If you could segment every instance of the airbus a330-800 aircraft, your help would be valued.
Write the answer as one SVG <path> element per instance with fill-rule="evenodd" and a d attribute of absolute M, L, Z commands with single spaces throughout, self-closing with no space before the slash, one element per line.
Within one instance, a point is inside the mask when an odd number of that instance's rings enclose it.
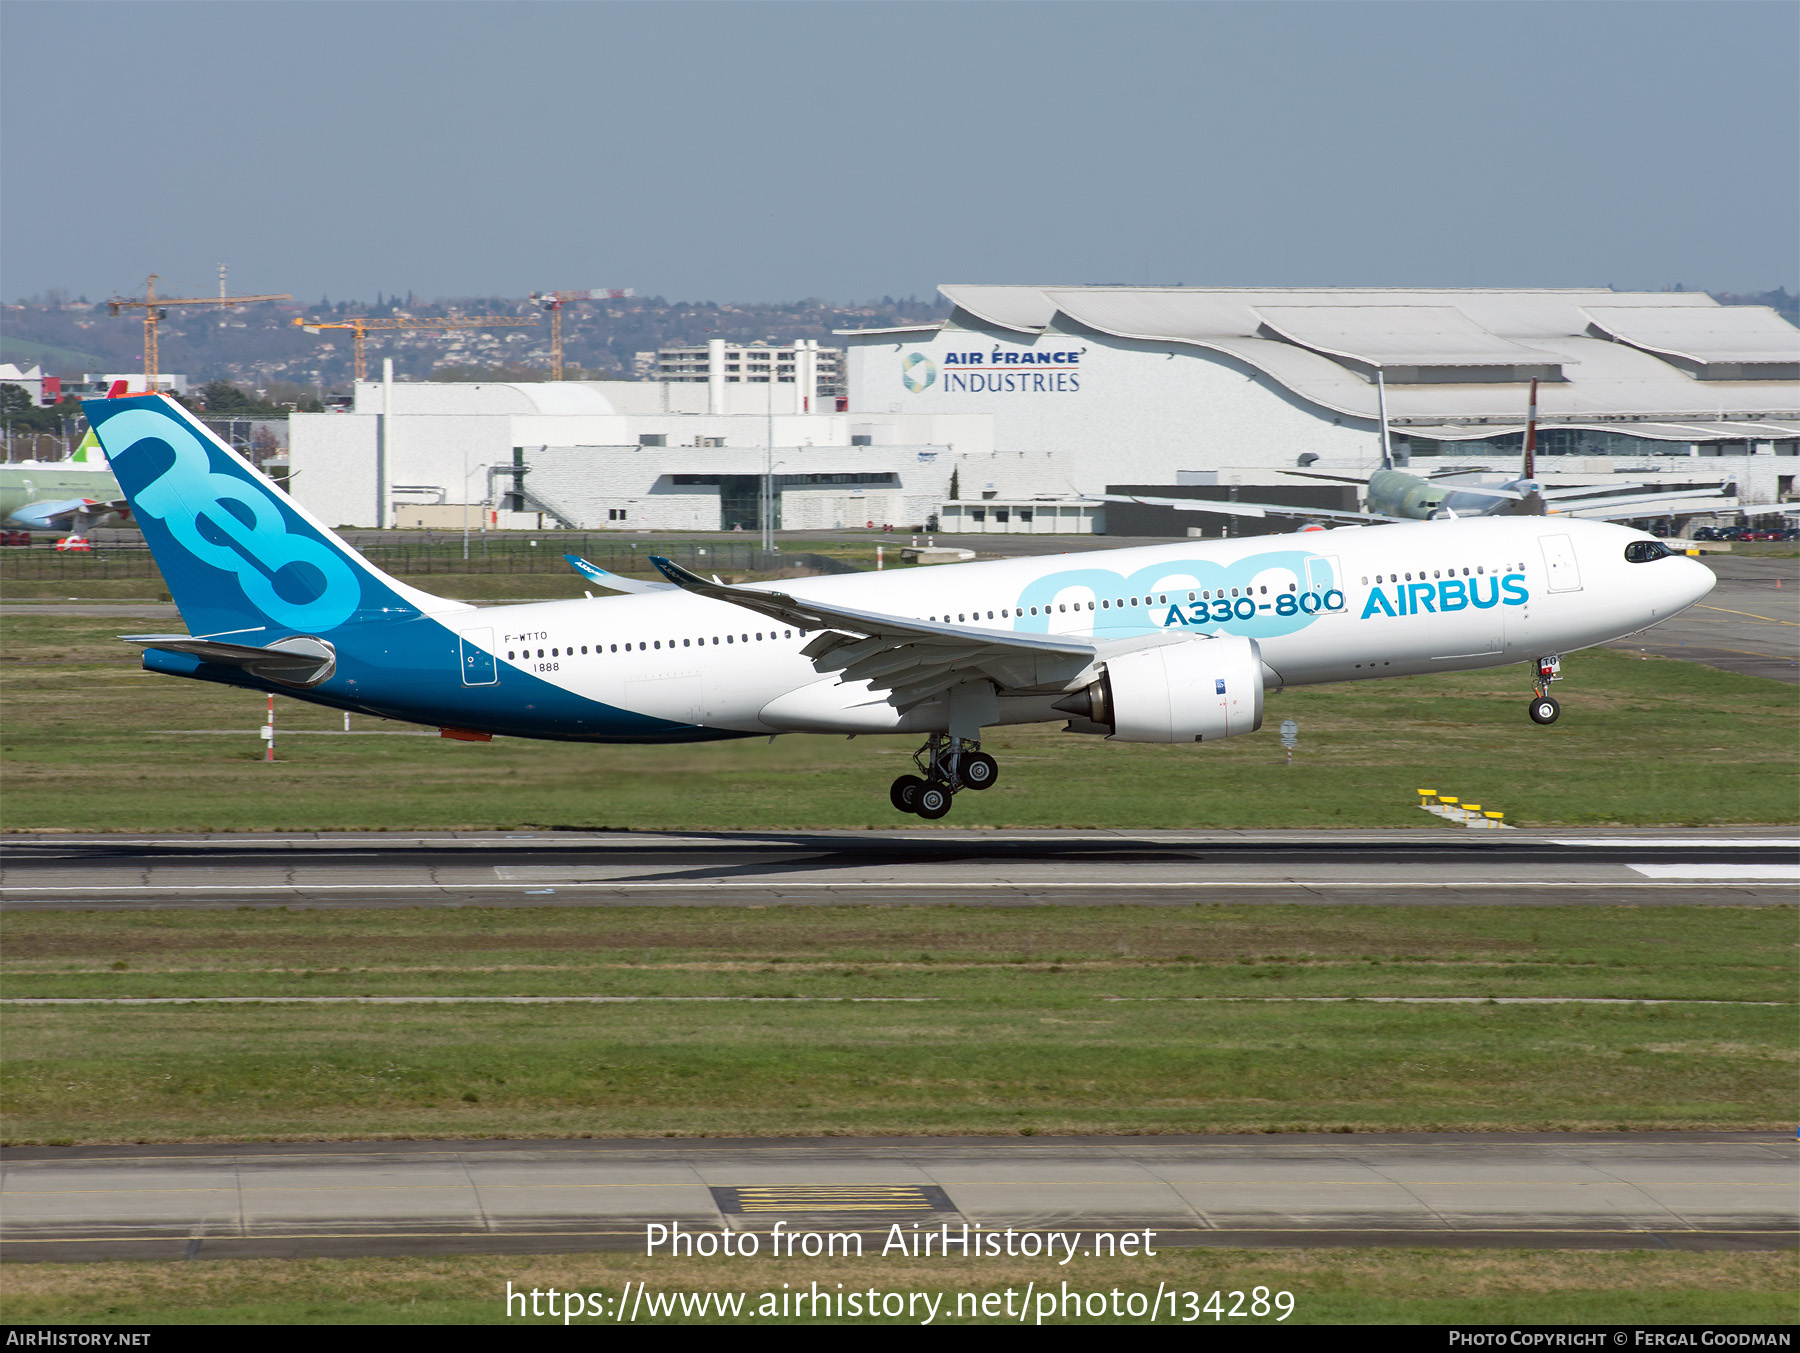
<path fill-rule="evenodd" d="M 995 784 L 998 764 L 979 747 L 984 728 L 1068 719 L 1068 729 L 1129 742 L 1194 744 L 1256 731 L 1267 689 L 1532 662 L 1531 718 L 1548 724 L 1559 712 L 1548 692 L 1563 653 L 1625 635 L 1675 616 L 1712 590 L 1713 573 L 1646 534 L 1607 523 L 1519 515 L 1375 526 L 734 586 L 655 560 L 667 583 L 634 582 L 572 560 L 589 579 L 626 595 L 480 608 L 423 593 L 377 570 L 171 400 L 149 396 L 88 402 L 89 415 L 191 634 L 134 636 L 147 670 L 286 695 L 481 740 L 497 735 L 598 743 L 695 741 L 789 732 L 924 735 L 917 770 L 892 784 L 894 806 L 926 818 L 942 818 L 956 792 Z"/>

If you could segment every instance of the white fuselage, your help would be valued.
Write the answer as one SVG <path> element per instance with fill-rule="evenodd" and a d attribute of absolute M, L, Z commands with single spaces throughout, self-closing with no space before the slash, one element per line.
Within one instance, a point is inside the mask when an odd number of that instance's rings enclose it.
<path fill-rule="evenodd" d="M 1625 527 L 1556 517 L 1484 517 L 1043 556 L 755 585 L 826 605 L 987 630 L 1080 635 L 1107 649 L 1172 636 L 1241 635 L 1258 641 L 1269 688 L 1498 666 L 1602 643 L 1666 620 L 1708 594 L 1712 571 L 1684 556 L 1628 563 L 1625 545 L 1651 538 Z M 742 733 L 927 731 L 944 726 L 942 709 L 934 704 L 903 715 L 861 683 L 839 684 L 800 653 L 810 636 L 742 607 L 674 590 L 436 614 L 435 619 L 496 656 L 503 690 L 509 670 L 559 688 L 581 700 L 672 722 Z M 1054 690 L 998 691 L 999 724 L 1061 719 L 1050 706 L 1087 678 L 1071 675 Z"/>

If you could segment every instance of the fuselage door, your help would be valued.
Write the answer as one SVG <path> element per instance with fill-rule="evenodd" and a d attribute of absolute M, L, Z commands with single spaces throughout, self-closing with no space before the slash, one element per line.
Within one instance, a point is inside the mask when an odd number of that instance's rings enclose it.
<path fill-rule="evenodd" d="M 496 662 L 492 651 L 493 633 L 491 629 L 479 629 L 460 634 L 460 663 L 462 684 L 466 686 L 481 686 L 497 684 L 498 679 Z"/>
<path fill-rule="evenodd" d="M 1342 596 L 1342 577 L 1337 556 L 1309 556 L 1306 561 L 1306 586 L 1309 591 L 1319 596 L 1322 603 L 1325 595 L 1335 590 Z M 1341 600 L 1337 606 L 1343 606 Z"/>
<path fill-rule="evenodd" d="M 1546 567 L 1548 592 L 1578 591 L 1582 589 L 1576 556 L 1569 535 L 1558 534 L 1541 537 L 1540 544 Z"/>

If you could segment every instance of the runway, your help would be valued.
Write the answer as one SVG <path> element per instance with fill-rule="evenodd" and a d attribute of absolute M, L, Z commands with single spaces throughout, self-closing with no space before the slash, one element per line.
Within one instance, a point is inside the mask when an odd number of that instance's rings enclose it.
<path fill-rule="evenodd" d="M 6 1261 L 570 1251 L 643 1248 L 650 1223 L 705 1230 L 858 1232 L 869 1254 L 900 1228 L 1062 1233 L 1081 1256 L 1099 1231 L 1154 1231 L 1152 1246 L 1415 1246 L 1579 1248 L 1771 1249 L 1796 1244 L 1795 1142 L 1771 1133 L 1419 1134 L 1020 1139 L 642 1140 L 355 1143 L 49 1148 L 10 1150 L 0 1171 L 0 1254 Z"/>
<path fill-rule="evenodd" d="M 1415 830 L 1190 832 L 897 830 L 852 832 L 295 834 L 148 837 L 39 835 L 6 837 L 0 860 L 0 909 L 101 909 L 468 906 L 513 907 L 920 905 L 1003 906 L 1136 905 L 1782 905 L 1800 899 L 1800 840 L 1791 828 L 1733 832 L 1630 830 L 1536 833 L 1425 826 Z"/>

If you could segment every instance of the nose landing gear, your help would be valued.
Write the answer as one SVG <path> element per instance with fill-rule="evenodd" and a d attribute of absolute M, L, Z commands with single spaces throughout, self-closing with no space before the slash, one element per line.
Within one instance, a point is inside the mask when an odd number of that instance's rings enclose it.
<path fill-rule="evenodd" d="M 1534 683 L 1534 695 L 1528 706 L 1529 717 L 1540 726 L 1554 723 L 1560 715 L 1560 703 L 1548 694 L 1549 684 L 1560 679 L 1560 655 L 1549 655 L 1538 659 L 1536 665 L 1536 679 Z"/>
<path fill-rule="evenodd" d="M 928 820 L 940 819 L 949 811 L 953 794 L 963 789 L 983 790 L 996 783 L 999 767 L 994 757 L 979 750 L 979 742 L 935 732 L 914 757 L 921 774 L 900 776 L 890 786 L 890 799 L 897 810 L 916 814 Z"/>

